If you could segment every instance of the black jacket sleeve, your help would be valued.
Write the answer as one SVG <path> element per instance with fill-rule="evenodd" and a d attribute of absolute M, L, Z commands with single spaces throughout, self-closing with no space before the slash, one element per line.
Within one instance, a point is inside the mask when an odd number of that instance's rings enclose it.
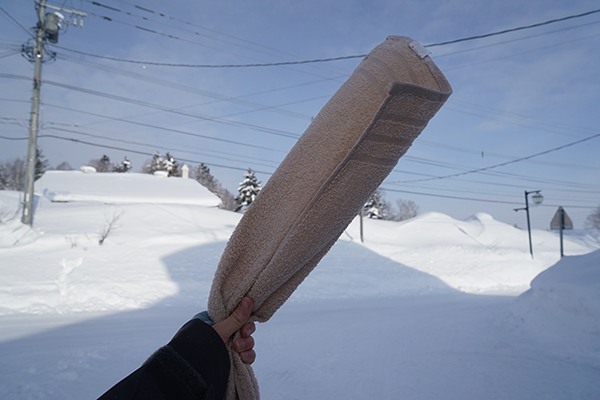
<path fill-rule="evenodd" d="M 101 400 L 172 400 L 202 399 L 211 400 L 224 398 L 225 391 L 230 369 L 230 362 L 227 350 L 221 339 L 214 329 L 200 320 L 194 319 L 183 326 L 169 343 L 157 351 L 138 369 L 118 383 L 98 399 Z"/>

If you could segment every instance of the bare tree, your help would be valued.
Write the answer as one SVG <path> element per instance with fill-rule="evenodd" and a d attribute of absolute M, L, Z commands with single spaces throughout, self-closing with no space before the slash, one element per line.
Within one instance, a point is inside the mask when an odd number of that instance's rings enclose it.
<path fill-rule="evenodd" d="M 590 229 L 595 229 L 599 231 L 600 231 L 600 205 L 594 209 L 587 217 L 585 222 L 585 226 Z"/>
<path fill-rule="evenodd" d="M 25 160 L 18 158 L 12 161 L 0 163 L 0 189 L 21 191 L 25 188 L 26 165 Z"/>
<path fill-rule="evenodd" d="M 226 189 L 220 186 L 217 189 L 217 194 L 221 200 L 221 204 L 220 204 L 219 208 L 230 211 L 235 211 L 238 207 L 236 199 L 234 195 Z"/>
<path fill-rule="evenodd" d="M 419 207 L 414 201 L 410 200 L 396 199 L 396 209 L 391 219 L 395 221 L 402 221 L 413 218 L 417 216 L 419 212 Z"/>
<path fill-rule="evenodd" d="M 69 171 L 73 170 L 72 166 L 66 161 L 63 161 L 55 167 L 55 170 Z"/>
<path fill-rule="evenodd" d="M 116 223 L 118 222 L 122 215 L 122 211 L 117 213 L 116 212 L 111 215 L 105 214 L 105 219 L 106 223 L 103 227 L 99 234 L 99 242 L 98 240 L 99 246 L 103 244 L 105 240 L 109 235 L 115 228 Z"/>
<path fill-rule="evenodd" d="M 88 164 L 96 169 L 96 171 L 100 173 L 105 172 L 113 172 L 113 165 L 112 165 L 109 157 L 105 154 L 99 159 L 94 159 L 89 161 Z"/>
<path fill-rule="evenodd" d="M 203 163 L 197 164 L 192 173 L 193 178 L 198 181 L 198 182 L 220 198 L 221 202 L 218 208 L 231 211 L 235 211 L 238 206 L 235 196 L 226 189 L 221 184 L 212 174 L 208 166 Z"/>

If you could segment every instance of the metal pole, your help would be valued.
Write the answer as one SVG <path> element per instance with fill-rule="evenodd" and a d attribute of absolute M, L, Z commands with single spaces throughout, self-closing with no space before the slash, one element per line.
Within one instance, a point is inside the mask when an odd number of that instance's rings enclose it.
<path fill-rule="evenodd" d="M 23 209 L 22 222 L 29 225 L 33 225 L 33 207 L 34 193 L 35 167 L 37 156 L 37 136 L 39 128 L 39 117 L 40 101 L 41 79 L 42 64 L 44 52 L 44 43 L 45 37 L 44 24 L 46 0 L 40 0 L 38 8 L 38 21 L 34 54 L 34 69 L 33 86 L 29 127 L 29 133 L 28 152 L 26 170 L 26 184 L 24 194 L 24 205 Z"/>
<path fill-rule="evenodd" d="M 364 217 L 363 209 L 362 207 L 359 213 L 360 219 L 360 237 L 361 243 L 364 243 L 363 219 Z"/>
<path fill-rule="evenodd" d="M 560 253 L 561 259 L 564 255 L 563 238 L 563 231 L 565 224 L 565 215 L 564 210 L 561 206 L 559 209 L 560 215 L 560 227 L 559 231 L 560 233 Z"/>
<path fill-rule="evenodd" d="M 525 191 L 525 202 L 526 206 L 525 207 L 527 219 L 527 223 L 529 242 L 529 246 L 530 252 L 532 259 L 534 258 L 532 244 L 531 230 L 530 223 L 529 207 L 528 200 L 528 196 L 529 192 Z"/>

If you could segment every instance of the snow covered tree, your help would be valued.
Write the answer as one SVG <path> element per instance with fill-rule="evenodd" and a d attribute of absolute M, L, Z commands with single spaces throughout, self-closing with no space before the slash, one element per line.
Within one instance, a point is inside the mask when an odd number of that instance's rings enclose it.
<path fill-rule="evenodd" d="M 368 201 L 364 204 L 363 211 L 364 215 L 370 218 L 377 219 L 386 219 L 388 215 L 389 208 L 389 204 L 384 200 L 382 191 L 378 188 L 370 197 Z"/>
<path fill-rule="evenodd" d="M 180 165 L 177 161 L 168 151 L 163 159 L 162 155 L 157 151 L 149 161 L 144 165 L 142 170 L 144 173 L 153 174 L 158 171 L 163 171 L 167 172 L 168 176 L 181 176 L 181 170 Z"/>
<path fill-rule="evenodd" d="M 202 185 L 212 192 L 216 192 L 215 191 L 217 184 L 215 177 L 211 173 L 209 168 L 205 163 L 201 163 L 196 166 L 193 174 L 195 179 Z"/>
<path fill-rule="evenodd" d="M 131 162 L 126 158 L 128 157 L 124 157 L 124 160 L 119 164 L 115 164 L 113 167 L 113 171 L 116 172 L 121 173 L 125 173 L 129 171 L 132 167 Z"/>
<path fill-rule="evenodd" d="M 158 151 L 153 154 L 152 159 L 146 162 L 142 168 L 142 172 L 145 173 L 149 174 L 153 174 L 157 171 L 163 170 L 162 169 L 163 160 L 161 155 Z"/>
<path fill-rule="evenodd" d="M 261 189 L 260 185 L 261 181 L 258 181 L 253 170 L 249 168 L 244 175 L 244 180 L 240 184 L 238 190 L 238 195 L 236 198 L 236 202 L 238 206 L 236 211 L 244 211 L 256 198 Z"/>
<path fill-rule="evenodd" d="M 585 226 L 590 229 L 595 229 L 599 231 L 600 231 L 600 205 L 594 209 L 587 217 L 585 222 Z"/>
<path fill-rule="evenodd" d="M 41 150 L 42 149 L 36 148 L 36 156 L 34 174 L 34 180 L 38 180 L 45 172 L 45 171 L 49 169 L 49 164 L 47 160 L 45 158 Z"/>
<path fill-rule="evenodd" d="M 165 156 L 165 159 L 163 160 L 164 170 L 168 172 L 168 176 L 181 177 L 182 172 L 181 171 L 181 166 L 177 160 L 168 152 L 167 152 Z"/>
<path fill-rule="evenodd" d="M 99 159 L 94 159 L 89 161 L 88 164 L 96 169 L 96 171 L 100 173 L 107 172 L 112 172 L 113 170 L 113 165 L 112 165 L 109 157 L 105 154 Z"/>

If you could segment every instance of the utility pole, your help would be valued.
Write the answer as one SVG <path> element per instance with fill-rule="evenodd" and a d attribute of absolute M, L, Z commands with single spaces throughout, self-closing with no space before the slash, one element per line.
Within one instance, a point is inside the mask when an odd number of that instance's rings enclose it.
<path fill-rule="evenodd" d="M 39 129 L 39 120 L 42 64 L 44 61 L 44 56 L 46 51 L 44 47 L 45 40 L 49 40 L 52 43 L 58 43 L 58 36 L 64 16 L 58 12 L 52 12 L 46 13 L 46 8 L 50 8 L 68 13 L 81 18 L 88 15 L 79 11 L 65 9 L 46 5 L 46 0 L 39 0 L 36 4 L 36 8 L 38 20 L 36 27 L 35 43 L 31 46 L 23 46 L 23 53 L 34 65 L 33 85 L 29 123 L 29 134 L 28 149 L 26 169 L 26 181 L 24 193 L 24 202 L 23 207 L 22 222 L 29 225 L 33 225 L 34 192 L 35 170 L 37 158 L 37 137 Z M 75 25 L 77 25 L 77 19 L 75 19 Z M 49 55 L 54 56 L 53 52 Z M 82 27 L 82 18 L 80 24 Z"/>
<path fill-rule="evenodd" d="M 529 249 L 532 260 L 534 257 L 532 242 L 531 231 L 529 209 L 529 203 L 528 198 L 529 194 L 533 194 L 532 198 L 535 205 L 540 205 L 543 201 L 543 195 L 541 194 L 541 190 L 536 190 L 532 191 L 524 191 L 525 199 L 525 208 L 515 208 L 514 211 L 526 210 L 527 224 L 529 243 Z"/>
<path fill-rule="evenodd" d="M 29 124 L 29 132 L 28 151 L 26 169 L 26 183 L 24 195 L 24 202 L 22 220 L 23 224 L 33 225 L 33 204 L 35 173 L 35 168 L 37 152 L 37 136 L 39 128 L 39 117 L 40 101 L 41 79 L 42 64 L 44 53 L 45 27 L 44 29 L 45 18 L 46 0 L 41 0 L 37 6 L 38 18 L 33 56 L 34 67 L 33 86 Z"/>

